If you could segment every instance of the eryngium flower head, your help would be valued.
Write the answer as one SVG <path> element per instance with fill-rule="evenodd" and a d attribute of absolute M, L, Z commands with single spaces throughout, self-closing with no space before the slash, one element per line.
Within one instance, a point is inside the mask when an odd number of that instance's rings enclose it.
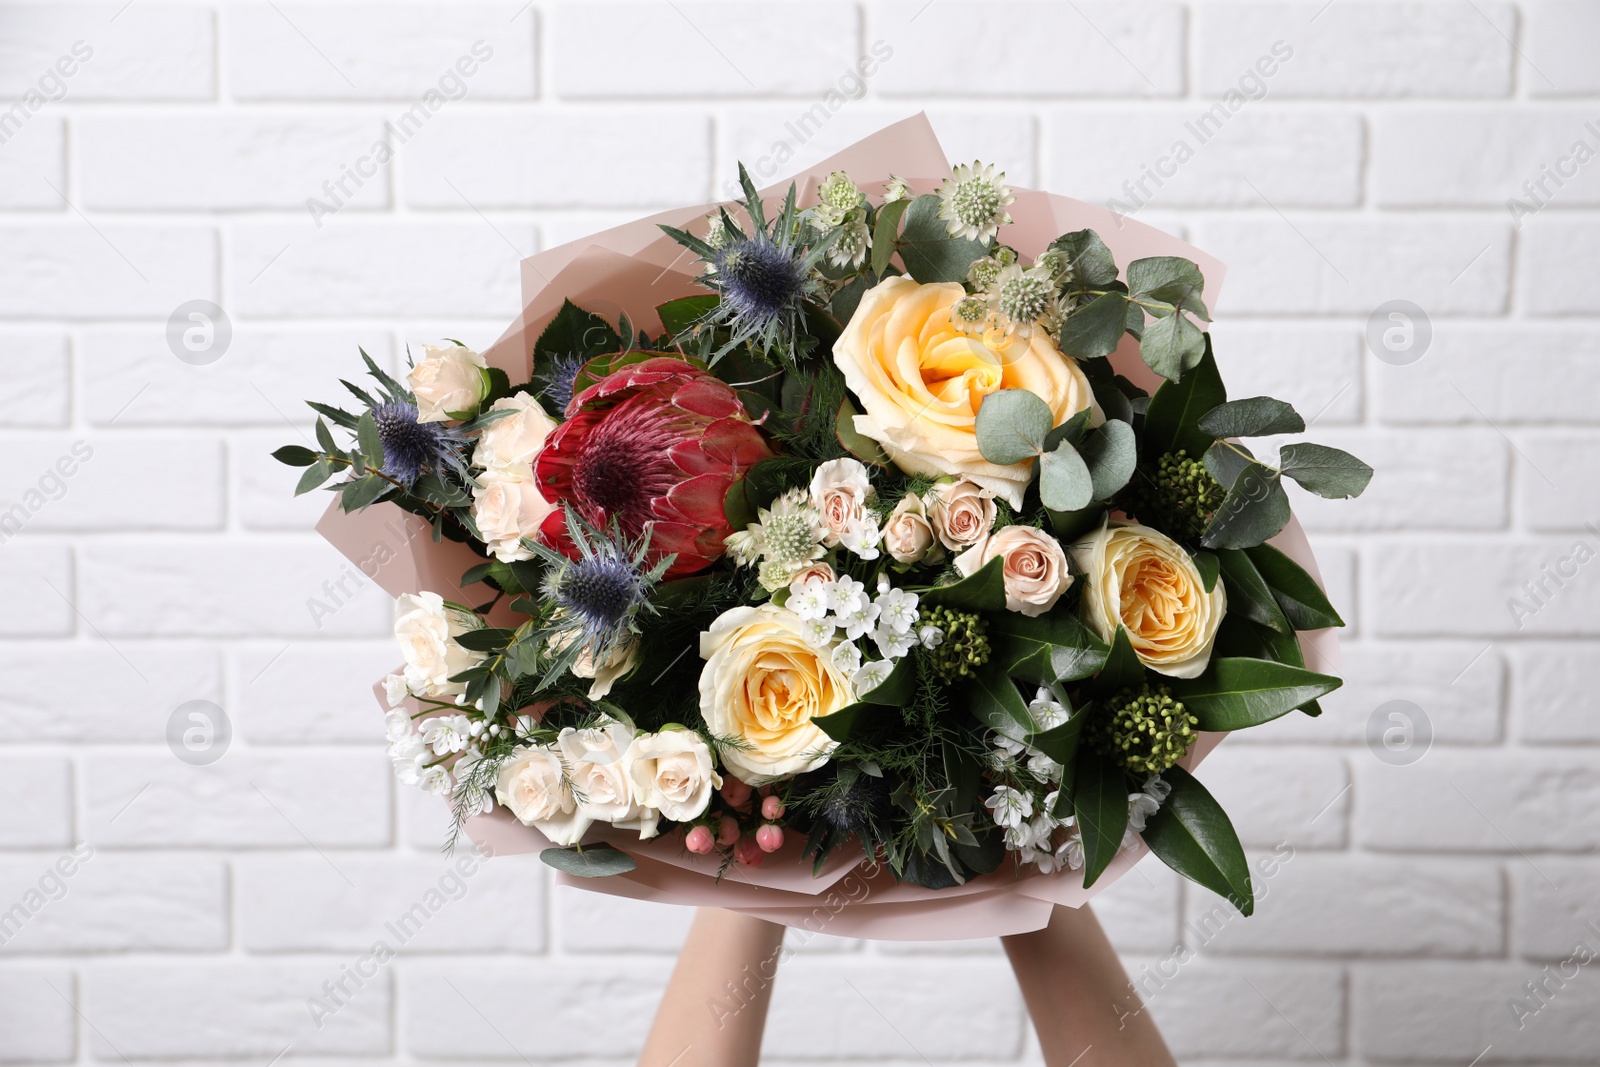
<path fill-rule="evenodd" d="M 384 452 L 383 472 L 409 488 L 423 474 L 447 466 L 458 466 L 452 460 L 460 441 L 442 422 L 420 423 L 417 405 L 401 401 L 390 401 L 370 409 Z"/>
<path fill-rule="evenodd" d="M 605 644 L 615 639 L 641 605 L 646 584 L 641 570 L 620 547 L 604 540 L 589 553 L 546 571 L 543 593 L 582 628 L 585 640 Z"/>
<path fill-rule="evenodd" d="M 725 553 L 724 539 L 732 532 L 723 507 L 727 491 L 756 463 L 772 455 L 763 435 L 750 421 L 736 392 L 730 386 L 677 356 L 659 355 L 617 370 L 575 396 L 568 408 L 569 418 L 552 432 L 537 460 L 535 473 L 540 491 L 552 504 L 569 504 L 592 526 L 608 530 L 614 523 L 625 537 L 638 538 L 648 532 L 652 556 L 676 554 L 668 578 L 701 571 Z M 579 554 L 559 508 L 541 526 L 541 540 L 570 557 Z"/>
<path fill-rule="evenodd" d="M 795 246 L 781 247 L 762 233 L 752 237 L 738 237 L 728 241 L 715 252 L 714 264 L 724 304 L 729 305 L 736 320 L 748 323 L 757 329 L 763 329 L 800 299 L 806 291 L 809 271 L 803 264 L 803 250 Z"/>
<path fill-rule="evenodd" d="M 584 357 L 576 353 L 556 354 L 550 359 L 546 368 L 538 377 L 543 384 L 538 394 L 558 413 L 564 413 L 574 394 L 574 382 L 585 361 Z"/>

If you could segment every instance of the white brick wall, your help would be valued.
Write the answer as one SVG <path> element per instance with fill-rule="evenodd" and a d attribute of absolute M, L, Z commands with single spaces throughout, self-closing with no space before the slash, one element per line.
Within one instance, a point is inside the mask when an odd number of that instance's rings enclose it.
<path fill-rule="evenodd" d="M 0 511 L 39 489 L 21 533 L 0 545 L 0 969 L 0 1063 L 266 1063 L 286 1051 L 320 1064 L 630 1063 L 689 917 L 686 912 L 552 888 L 536 861 L 498 860 L 463 878 L 396 960 L 361 981 L 319 1028 L 306 1002 L 355 970 L 381 930 L 447 879 L 438 804 L 390 784 L 368 684 L 391 664 L 380 592 L 352 585 L 321 621 L 305 605 L 350 571 L 310 530 L 320 502 L 288 498 L 294 475 L 265 456 L 309 429 L 301 398 L 335 399 L 360 346 L 393 367 L 407 344 L 446 335 L 486 345 L 518 308 L 518 257 L 655 208 L 718 195 L 739 158 L 772 178 L 904 115 L 926 108 L 953 158 L 997 161 L 1017 182 L 1104 201 L 1191 238 L 1231 264 L 1215 338 L 1234 395 L 1279 394 L 1380 469 L 1367 498 L 1343 506 L 1296 499 L 1346 618 L 1346 689 L 1326 700 L 1323 720 L 1286 720 L 1223 747 L 1204 770 L 1258 860 L 1288 848 L 1253 919 L 1223 919 L 1214 899 L 1148 862 L 1104 895 L 1098 909 L 1184 1064 L 1594 1063 L 1600 1037 L 1596 966 L 1562 969 L 1580 940 L 1600 950 L 1600 565 L 1574 555 L 1600 551 L 1600 256 L 1600 161 L 1561 165 L 1580 138 L 1600 149 L 1600 6 L 1590 2 L 824 0 L 259 3 L 183 0 L 63 4 L 41 0 L 0 5 Z M 1041 1058 L 995 945 L 901 946 L 816 938 L 779 982 L 767 1052 L 785 1062 L 1038 1064 Z M 1432 347 L 1411 366 L 1380 363 L 1363 345 L 1368 315 L 1392 298 L 1418 302 L 1432 319 Z M 195 298 L 222 304 L 234 329 L 230 349 L 207 367 L 179 362 L 166 345 L 167 317 Z M 164 743 L 173 710 L 194 699 L 226 708 L 232 747 L 210 767 L 180 763 Z M 1392 700 L 1422 708 L 1432 748 L 1408 767 L 1382 763 L 1365 739 L 1401 724 L 1373 713 Z M 1147 176 L 1229 89 L 1249 98 L 1158 184 Z M 1545 207 L 1515 219 L 1505 201 L 1543 178 Z M 7 125 L 4 110 L 32 89 L 51 99 Z M 58 483 L 48 476 L 80 440 L 93 452 Z"/>

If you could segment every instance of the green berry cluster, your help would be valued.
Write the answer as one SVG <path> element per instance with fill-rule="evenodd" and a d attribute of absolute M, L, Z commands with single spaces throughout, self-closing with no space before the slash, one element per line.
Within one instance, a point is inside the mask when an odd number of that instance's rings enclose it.
<path fill-rule="evenodd" d="M 1174 699 L 1166 687 L 1146 685 L 1122 691 L 1110 702 L 1111 714 L 1097 716 L 1091 728 L 1091 739 L 1097 750 L 1111 757 L 1129 771 L 1139 775 L 1159 774 L 1175 764 L 1187 754 L 1196 737 L 1197 718 L 1188 712 L 1183 703 Z"/>
<path fill-rule="evenodd" d="M 1185 450 L 1161 455 L 1154 471 L 1144 470 L 1132 481 L 1134 512 L 1141 520 L 1155 526 L 1180 541 L 1198 541 L 1226 496 L 1225 488 L 1206 470 L 1202 460 L 1189 458 Z"/>
<path fill-rule="evenodd" d="M 986 623 L 975 613 L 960 612 L 941 606 L 922 610 L 918 626 L 933 625 L 943 633 L 941 644 L 925 653 L 936 676 L 946 683 L 953 682 L 956 678 L 970 676 L 987 663 L 991 652 Z"/>

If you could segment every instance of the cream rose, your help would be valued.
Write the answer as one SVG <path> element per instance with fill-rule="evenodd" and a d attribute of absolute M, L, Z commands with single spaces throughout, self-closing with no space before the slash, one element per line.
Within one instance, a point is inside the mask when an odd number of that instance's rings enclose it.
<path fill-rule="evenodd" d="M 408 371 L 407 383 L 416 398 L 420 422 L 438 422 L 469 418 L 476 414 L 489 388 L 487 364 L 483 356 L 464 346 L 452 345 L 424 345 L 423 359 Z"/>
<path fill-rule="evenodd" d="M 465 649 L 453 638 L 483 626 L 482 620 L 474 613 L 466 609 L 446 604 L 437 593 L 424 592 L 417 594 L 404 594 L 397 598 L 394 608 L 393 630 L 406 664 L 403 674 L 406 685 L 413 694 L 433 696 L 454 696 L 464 692 L 464 684 L 449 681 L 450 677 L 482 662 L 486 654 Z"/>
<path fill-rule="evenodd" d="M 687 822 L 700 816 L 707 808 L 712 792 L 721 787 L 723 779 L 713 769 L 710 748 L 697 733 L 684 729 L 665 729 L 655 734 L 640 734 L 634 738 L 624 757 L 624 764 L 633 786 L 635 796 L 640 804 L 675 822 Z"/>
<path fill-rule="evenodd" d="M 473 519 L 491 553 L 502 562 L 531 559 L 534 553 L 522 544 L 522 538 L 535 538 L 542 522 L 555 508 L 542 497 L 529 469 L 526 477 L 516 477 L 495 469 L 481 472 L 473 489 Z"/>
<path fill-rule="evenodd" d="M 788 587 L 791 594 L 799 593 L 808 580 L 815 579 L 825 583 L 834 581 L 836 577 L 834 570 L 826 561 L 817 561 L 806 565 L 792 577 Z"/>
<path fill-rule="evenodd" d="M 479 435 L 472 459 L 474 465 L 485 469 L 508 472 L 520 477 L 526 473 L 531 478 L 532 463 L 556 425 L 530 393 L 520 392 L 513 396 L 500 398 L 489 408 L 489 412 L 506 411 L 512 412 L 493 421 Z"/>
<path fill-rule="evenodd" d="M 1054 537 L 1034 527 L 1015 525 L 1002 528 L 982 543 L 961 554 L 952 563 L 964 575 L 971 575 L 997 556 L 1002 559 L 1002 571 L 1007 609 L 1033 618 L 1048 612 L 1070 586 L 1073 580 L 1065 553 Z"/>
<path fill-rule="evenodd" d="M 943 554 L 921 499 L 908 494 L 899 502 L 886 520 L 883 530 L 883 545 L 893 559 L 901 563 L 913 563 L 924 560 L 934 561 Z"/>
<path fill-rule="evenodd" d="M 728 747 L 722 755 L 730 770 L 743 780 L 756 782 L 785 778 L 823 766 L 836 743 L 811 720 L 831 714 L 850 703 L 855 697 L 847 676 L 831 661 L 831 646 L 812 647 L 803 636 L 801 619 L 790 610 L 770 605 L 736 607 L 720 615 L 700 638 L 700 654 L 706 661 L 700 680 L 701 715 L 714 735 L 739 739 L 746 747 Z"/>
<path fill-rule="evenodd" d="M 843 538 L 860 530 L 868 520 L 866 504 L 876 496 L 865 467 L 859 460 L 846 457 L 826 461 L 818 466 L 811 481 L 809 491 L 811 505 L 821 513 L 827 532 L 823 542 L 830 547 L 838 545 Z"/>
<path fill-rule="evenodd" d="M 924 498 L 928 516 L 935 534 L 946 548 L 959 552 L 981 542 L 987 537 L 997 518 L 997 509 L 992 492 L 968 481 L 940 482 Z"/>
<path fill-rule="evenodd" d="M 1023 494 L 1032 478 L 1031 463 L 1000 466 L 984 460 L 977 447 L 975 425 L 979 408 L 985 396 L 1002 389 L 1025 389 L 1045 399 L 1057 425 L 1086 407 L 1095 411 L 1091 421 L 1102 421 L 1086 378 L 1073 360 L 1061 353 L 1041 329 L 1027 337 L 967 336 L 951 324 L 950 308 L 967 294 L 957 283 L 921 284 L 906 276 L 891 277 L 866 292 L 834 348 L 834 359 L 865 412 L 855 418 L 855 430 L 881 443 L 895 463 L 907 473 L 964 477 L 1021 507 Z"/>
<path fill-rule="evenodd" d="M 1219 579 L 1208 594 L 1198 569 L 1182 546 L 1158 531 L 1139 525 L 1105 523 L 1089 540 L 1072 548 L 1074 560 L 1087 577 L 1082 602 L 1087 623 L 1105 640 L 1111 641 L 1119 624 L 1127 630 L 1133 650 L 1148 668 L 1172 677 L 1193 678 L 1205 671 L 1226 606 L 1225 588 Z"/>
<path fill-rule="evenodd" d="M 659 812 L 640 803 L 624 758 L 634 739 L 634 732 L 624 724 L 612 721 L 598 727 L 579 730 L 569 727 L 562 730 L 555 744 L 565 764 L 581 813 L 591 820 L 638 831 L 642 839 L 656 836 Z"/>
<path fill-rule="evenodd" d="M 632 670 L 638 661 L 639 647 L 637 641 L 631 641 L 623 645 L 615 646 L 602 663 L 595 663 L 591 647 L 586 646 L 571 666 L 570 671 L 575 677 L 593 680 L 587 696 L 592 700 L 599 700 L 607 695 L 615 682 Z"/>
<path fill-rule="evenodd" d="M 495 798 L 523 823 L 537 829 L 555 845 L 565 847 L 578 843 L 593 821 L 580 807 L 559 752 L 549 746 L 518 748 L 500 769 L 495 786 Z"/>

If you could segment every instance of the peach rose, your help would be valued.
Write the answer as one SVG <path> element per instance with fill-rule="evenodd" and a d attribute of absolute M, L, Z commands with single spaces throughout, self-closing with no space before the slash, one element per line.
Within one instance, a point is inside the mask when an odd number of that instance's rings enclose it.
<path fill-rule="evenodd" d="M 1034 527 L 1014 525 L 1005 527 L 956 558 L 952 564 L 964 575 L 973 574 L 995 557 L 1001 558 L 1007 609 L 1033 618 L 1049 611 L 1073 582 L 1066 555 L 1054 537 Z"/>
<path fill-rule="evenodd" d="M 1045 399 L 1057 425 L 1087 407 L 1095 411 L 1094 421 L 1101 421 L 1088 380 L 1070 357 L 1064 356 L 1043 331 L 1032 331 L 1030 338 L 966 335 L 951 323 L 950 308 L 967 294 L 957 283 L 922 284 L 906 276 L 890 277 L 866 292 L 834 348 L 834 359 L 865 412 L 855 417 L 855 430 L 881 443 L 893 461 L 906 473 L 965 477 L 1019 507 L 1032 475 L 1031 463 L 1002 466 L 985 461 L 977 446 L 975 426 L 978 410 L 986 395 L 1004 389 L 1025 389 Z"/>
<path fill-rule="evenodd" d="M 998 516 L 993 493 L 967 481 L 941 482 L 924 497 L 928 515 L 935 534 L 946 548 L 959 552 L 981 542 L 987 537 Z"/>

